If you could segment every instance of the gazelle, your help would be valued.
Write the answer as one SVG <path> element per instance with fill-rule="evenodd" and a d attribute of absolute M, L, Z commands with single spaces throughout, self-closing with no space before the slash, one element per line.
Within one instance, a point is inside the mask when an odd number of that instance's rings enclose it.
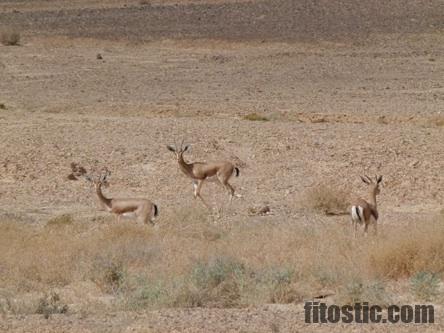
<path fill-rule="evenodd" d="M 352 224 L 354 231 L 354 235 L 356 236 L 358 224 L 364 224 L 364 233 L 367 234 L 369 224 L 373 225 L 375 234 L 377 233 L 377 222 L 379 214 L 378 214 L 376 197 L 380 192 L 379 186 L 382 180 L 382 176 L 375 176 L 375 182 L 370 177 L 366 176 L 361 176 L 362 181 L 369 186 L 370 194 L 370 198 L 368 202 L 360 198 L 354 203 L 356 204 L 352 206 L 351 211 Z"/>
<path fill-rule="evenodd" d="M 102 191 L 102 186 L 108 186 L 108 178 L 111 173 L 106 167 L 97 175 L 90 174 L 83 168 L 74 163 L 71 163 L 72 173 L 67 177 L 70 179 L 79 179 L 80 176 L 94 185 L 95 191 L 98 198 L 103 207 L 109 212 L 116 214 L 117 222 L 120 222 L 121 216 L 135 215 L 137 222 L 145 224 L 149 222 L 154 225 L 154 221 L 158 214 L 158 206 L 147 199 L 127 198 L 107 198 Z"/>
<path fill-rule="evenodd" d="M 230 203 L 235 195 L 235 191 L 233 187 L 229 182 L 229 180 L 234 172 L 237 178 L 240 173 L 239 168 L 234 166 L 231 162 L 227 161 L 209 162 L 210 163 L 199 162 L 189 163 L 185 162 L 183 155 L 191 146 L 186 144 L 183 148 L 183 140 L 179 149 L 175 143 L 175 146 L 167 145 L 167 149 L 175 153 L 177 158 L 178 163 L 181 170 L 185 175 L 191 178 L 193 182 L 194 194 L 195 198 L 199 197 L 205 206 L 210 209 L 209 205 L 205 202 L 200 193 L 204 181 L 211 177 L 216 176 L 221 185 L 228 191 Z"/>

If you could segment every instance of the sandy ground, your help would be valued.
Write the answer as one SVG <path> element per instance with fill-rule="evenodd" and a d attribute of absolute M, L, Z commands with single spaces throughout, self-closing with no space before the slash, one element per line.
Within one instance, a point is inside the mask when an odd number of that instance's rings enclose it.
<path fill-rule="evenodd" d="M 131 2 L 113 1 L 102 7 L 97 1 L 77 3 L 60 13 L 48 2 L 7 1 L 0 5 L 0 27 L 21 28 L 24 37 L 19 47 L 0 46 L 0 102 L 6 106 L 0 110 L 0 215 L 32 223 L 43 223 L 53 216 L 68 212 L 77 218 L 87 218 L 98 214 L 92 191 L 85 183 L 68 181 L 69 164 L 75 161 L 87 166 L 106 166 L 113 172 L 109 195 L 148 197 L 160 206 L 159 228 L 174 207 L 202 207 L 193 199 L 191 182 L 182 174 L 166 145 L 184 139 L 193 146 L 188 161 L 228 158 L 240 166 L 241 176 L 231 182 L 243 197 L 227 207 L 227 195 L 214 184 L 204 185 L 203 194 L 213 206 L 224 205 L 224 211 L 220 223 L 241 223 L 255 219 L 260 223 L 277 223 L 293 219 L 296 223 L 307 223 L 315 217 L 308 215 L 302 203 L 305 191 L 320 181 L 365 195 L 365 188 L 358 177 L 363 173 L 384 175 L 384 185 L 379 199 L 382 225 L 400 225 L 432 216 L 443 209 L 444 195 L 443 160 L 444 124 L 444 43 L 442 2 L 432 1 L 420 11 L 414 11 L 421 2 L 409 1 L 392 25 L 388 25 L 390 14 L 400 8 L 395 0 L 379 25 L 367 21 L 359 37 L 353 34 L 354 21 L 330 30 L 308 30 L 302 39 L 304 29 L 282 28 L 286 21 L 277 21 L 284 9 L 269 10 L 270 21 L 265 14 L 267 3 L 198 2 L 194 4 L 164 5 L 155 1 L 149 14 L 163 22 L 138 29 L 140 4 Z M 0 329 L 7 332 L 240 332 L 363 331 L 361 326 L 306 327 L 302 323 L 301 309 L 292 306 L 265 308 L 229 310 L 165 310 L 143 313 L 120 313 L 81 318 L 76 315 L 54 317 L 48 321 L 36 316 L 3 318 Z M 270 205 L 272 214 L 266 217 L 249 217 L 249 207 Z M 256 20 L 265 22 L 263 28 L 232 13 L 243 10 L 257 12 Z M 270 121 L 249 121 L 242 117 L 253 112 L 266 116 Z M 203 17 L 204 22 L 176 19 L 180 13 Z M 369 327 L 368 331 L 392 331 L 392 327 Z M 332 221 L 345 225 L 347 217 L 334 217 Z M 323 17 L 340 17 L 333 9 Z M 396 327 L 401 331 L 416 331 L 415 327 Z M 428 331 L 441 331 L 443 327 L 434 325 Z M 118 23 L 116 29 L 109 29 L 113 20 Z M 370 14 L 375 4 L 369 1 Z M 415 22 L 402 28 L 404 22 Z"/>
<path fill-rule="evenodd" d="M 249 309 L 190 309 L 153 311 L 145 313 L 116 313 L 98 316 L 91 318 L 86 317 L 57 315 L 48 320 L 38 316 L 30 316 L 18 322 L 6 319 L 0 326 L 6 332 L 95 332 L 138 332 L 142 333 L 157 332 L 243 332 L 247 333 L 260 332 L 346 332 L 417 332 L 418 325 L 409 326 L 398 324 L 387 325 L 339 324 L 304 324 L 304 315 L 302 307 L 294 306 L 267 305 L 261 308 Z M 421 325 L 421 330 L 425 332 L 442 332 L 443 327 L 440 323 L 432 325 Z"/>

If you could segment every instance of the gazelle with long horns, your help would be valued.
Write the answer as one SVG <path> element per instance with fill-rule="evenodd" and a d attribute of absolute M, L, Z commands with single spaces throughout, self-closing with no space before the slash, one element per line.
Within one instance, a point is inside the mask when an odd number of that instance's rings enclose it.
<path fill-rule="evenodd" d="M 190 145 L 183 146 L 183 139 L 179 148 L 176 144 L 167 146 L 167 149 L 175 153 L 181 171 L 187 176 L 191 178 L 193 182 L 194 194 L 195 198 L 199 197 L 205 206 L 209 209 L 211 208 L 202 197 L 200 193 L 203 183 L 209 178 L 215 176 L 220 183 L 228 192 L 230 197 L 229 196 L 230 203 L 235 195 L 235 190 L 229 182 L 230 178 L 234 174 L 238 177 L 240 173 L 239 168 L 235 166 L 232 162 L 228 161 L 208 162 L 209 163 L 200 162 L 188 163 L 184 160 L 183 155 L 190 147 Z"/>
<path fill-rule="evenodd" d="M 366 176 L 361 176 L 362 181 L 369 186 L 369 194 L 370 198 L 369 201 L 359 198 L 352 207 L 351 210 L 352 225 L 354 230 L 354 235 L 356 236 L 358 224 L 364 224 L 364 233 L 367 234 L 369 225 L 372 225 L 374 229 L 375 235 L 377 234 L 377 221 L 379 216 L 377 208 L 377 203 L 376 198 L 380 191 L 379 186 L 382 180 L 382 176 L 375 176 L 375 182 L 370 177 Z"/>
<path fill-rule="evenodd" d="M 91 174 L 86 171 L 86 169 L 73 162 L 71 166 L 73 172 L 67 177 L 72 180 L 76 180 L 81 177 L 90 182 L 94 185 L 95 191 L 98 198 L 103 207 L 109 212 L 116 214 L 117 222 L 120 222 L 121 216 L 135 215 L 137 222 L 145 224 L 149 222 L 154 226 L 154 221 L 158 214 L 158 206 L 147 199 L 127 198 L 107 198 L 102 191 L 102 186 L 108 186 L 108 177 L 112 174 L 107 168 L 103 168 L 99 174 Z"/>

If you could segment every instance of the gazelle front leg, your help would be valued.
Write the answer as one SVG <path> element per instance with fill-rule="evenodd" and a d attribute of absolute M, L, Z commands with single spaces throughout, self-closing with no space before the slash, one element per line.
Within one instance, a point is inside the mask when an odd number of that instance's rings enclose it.
<path fill-rule="evenodd" d="M 367 236 L 368 234 L 368 223 L 365 222 L 364 225 L 364 235 Z"/>
<path fill-rule="evenodd" d="M 354 237 L 355 238 L 357 237 L 357 233 L 358 225 L 356 221 L 352 219 L 352 226 Z"/>
<path fill-rule="evenodd" d="M 377 223 L 375 220 L 373 223 L 374 235 L 377 236 Z"/>
<path fill-rule="evenodd" d="M 205 201 L 201 195 L 200 192 L 202 186 L 204 181 L 204 179 L 199 179 L 201 180 L 193 180 L 194 193 L 194 197 L 196 198 L 199 197 L 204 205 L 205 205 L 207 209 L 211 210 L 210 207 Z"/>

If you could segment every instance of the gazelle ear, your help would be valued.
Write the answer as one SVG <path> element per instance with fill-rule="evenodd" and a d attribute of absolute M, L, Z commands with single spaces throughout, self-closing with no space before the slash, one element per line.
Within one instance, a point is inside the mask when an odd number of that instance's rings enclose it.
<path fill-rule="evenodd" d="M 106 171 L 101 177 L 100 181 L 103 182 L 107 182 L 108 178 L 111 174 L 111 172 L 110 171 Z"/>
<path fill-rule="evenodd" d="M 93 182 L 93 180 L 91 176 L 86 174 L 84 175 L 83 176 L 83 177 L 86 181 L 91 182 Z"/>
<path fill-rule="evenodd" d="M 169 145 L 167 145 L 167 149 L 173 152 L 176 152 L 176 150 L 173 146 Z"/>
<path fill-rule="evenodd" d="M 78 181 L 77 180 L 79 179 L 72 173 L 70 174 L 66 177 L 70 180 Z"/>
<path fill-rule="evenodd" d="M 189 144 L 184 147 L 183 152 L 187 151 L 190 147 L 191 149 L 191 145 Z"/>
<path fill-rule="evenodd" d="M 383 176 L 382 175 L 378 177 L 377 178 L 377 184 L 379 184 L 382 180 Z"/>
<path fill-rule="evenodd" d="M 362 176 L 360 176 L 361 180 L 365 183 L 369 185 L 370 183 L 368 179 Z"/>

